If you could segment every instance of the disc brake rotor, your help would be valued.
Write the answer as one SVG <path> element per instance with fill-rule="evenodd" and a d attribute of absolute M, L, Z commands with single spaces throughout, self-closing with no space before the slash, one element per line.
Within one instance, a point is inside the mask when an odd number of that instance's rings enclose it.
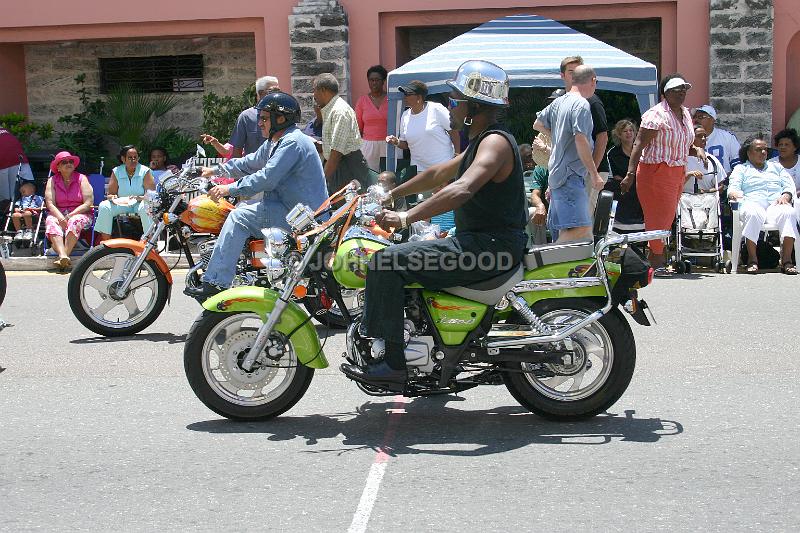
<path fill-rule="evenodd" d="M 219 370 L 228 382 L 235 384 L 240 389 L 253 390 L 262 388 L 272 380 L 280 369 L 276 366 L 266 366 L 256 361 L 250 373 L 244 370 L 241 365 L 254 341 L 258 332 L 249 330 L 236 333 L 229 337 L 222 347 Z"/>

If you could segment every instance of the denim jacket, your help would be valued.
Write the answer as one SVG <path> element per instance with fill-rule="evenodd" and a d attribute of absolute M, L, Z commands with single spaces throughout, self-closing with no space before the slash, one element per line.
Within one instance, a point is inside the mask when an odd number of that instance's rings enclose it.
<path fill-rule="evenodd" d="M 312 140 L 295 126 L 290 126 L 280 139 L 263 143 L 256 152 L 237 159 L 233 159 L 223 164 L 222 168 L 234 178 L 243 177 L 236 183 L 231 185 L 229 194 L 237 196 L 250 196 L 263 191 L 262 208 L 266 215 L 266 226 L 290 229 L 284 218 L 297 203 L 304 203 L 314 210 L 328 197 L 326 182 L 321 162 Z"/>

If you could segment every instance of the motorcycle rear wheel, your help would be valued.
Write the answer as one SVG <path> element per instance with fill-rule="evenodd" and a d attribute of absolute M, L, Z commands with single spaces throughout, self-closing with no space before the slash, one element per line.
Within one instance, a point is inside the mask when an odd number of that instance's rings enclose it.
<path fill-rule="evenodd" d="M 531 365 L 527 363 L 506 363 L 503 375 L 505 384 L 509 391 L 519 403 L 541 417 L 559 421 L 568 421 L 590 418 L 605 411 L 619 399 L 628 387 L 634 371 L 636 356 L 635 341 L 629 325 L 619 310 L 615 308 L 599 320 L 571 336 L 574 346 L 575 360 L 572 365 Z M 596 311 L 599 306 L 592 301 L 576 299 L 547 301 L 534 309 L 542 320 L 552 326 L 561 326 L 573 323 Z"/>
<path fill-rule="evenodd" d="M 314 370 L 298 362 L 291 341 L 280 334 L 275 335 L 276 344 L 285 350 L 284 355 L 276 361 L 270 360 L 270 365 L 257 365 L 249 372 L 242 370 L 241 364 L 255 337 L 261 320 L 256 313 L 223 313 L 204 311 L 193 324 L 188 334 L 184 352 L 184 369 L 191 388 L 200 401 L 214 412 L 229 419 L 245 421 L 267 420 L 283 413 L 295 405 L 307 391 L 314 374 Z"/>
<path fill-rule="evenodd" d="M 153 261 L 144 261 L 125 298 L 116 298 L 111 296 L 112 285 L 120 282 L 124 275 L 124 271 L 136 258 L 135 254 L 128 249 L 97 246 L 85 254 L 72 271 L 69 278 L 67 290 L 69 303 L 74 315 L 82 325 L 94 332 L 107 337 L 127 336 L 140 332 L 153 323 L 161 313 L 168 299 L 170 286 L 166 277 Z"/>

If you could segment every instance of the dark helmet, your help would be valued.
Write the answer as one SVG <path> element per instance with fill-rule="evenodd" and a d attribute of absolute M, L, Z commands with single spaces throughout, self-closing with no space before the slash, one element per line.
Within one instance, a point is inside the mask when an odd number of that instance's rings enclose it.
<path fill-rule="evenodd" d="M 270 136 L 297 123 L 300 119 L 301 115 L 301 109 L 297 100 L 292 96 L 284 92 L 277 91 L 269 93 L 262 98 L 256 106 L 256 110 L 267 110 L 270 114 Z M 284 116 L 287 120 L 283 123 L 278 125 L 277 116 Z"/>

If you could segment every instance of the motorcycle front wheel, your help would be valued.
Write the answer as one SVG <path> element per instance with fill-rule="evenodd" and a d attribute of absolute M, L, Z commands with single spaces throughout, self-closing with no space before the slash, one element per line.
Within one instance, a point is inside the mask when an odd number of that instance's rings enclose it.
<path fill-rule="evenodd" d="M 114 289 L 122 283 L 137 257 L 131 249 L 97 246 L 83 256 L 70 275 L 68 283 L 68 300 L 73 313 L 80 323 L 92 331 L 106 337 L 126 336 L 140 332 L 153 323 L 162 312 L 169 296 L 169 281 L 153 261 L 145 261 L 124 296 L 119 298 Z"/>
<path fill-rule="evenodd" d="M 242 369 L 242 363 L 252 345 L 262 321 L 256 313 L 223 313 L 204 311 L 193 324 L 188 334 L 184 350 L 184 369 L 191 388 L 200 401 L 215 413 L 227 418 L 237 420 L 265 420 L 278 416 L 296 404 L 306 392 L 313 378 L 314 370 L 301 364 L 297 359 L 292 342 L 279 332 L 274 332 L 270 338 L 266 350 L 272 356 L 256 362 L 251 371 Z"/>
<path fill-rule="evenodd" d="M 628 387 L 634 371 L 636 356 L 635 340 L 629 325 L 618 309 L 614 308 L 600 319 L 571 336 L 573 347 L 573 359 L 562 364 L 546 363 L 537 364 L 521 363 L 507 363 L 503 375 L 506 387 L 519 403 L 534 413 L 547 419 L 563 421 L 587 419 L 605 411 L 619 399 Z M 587 300 L 555 300 L 538 305 L 534 310 L 542 320 L 556 330 L 566 327 L 579 321 L 598 309 L 597 305 Z"/>

